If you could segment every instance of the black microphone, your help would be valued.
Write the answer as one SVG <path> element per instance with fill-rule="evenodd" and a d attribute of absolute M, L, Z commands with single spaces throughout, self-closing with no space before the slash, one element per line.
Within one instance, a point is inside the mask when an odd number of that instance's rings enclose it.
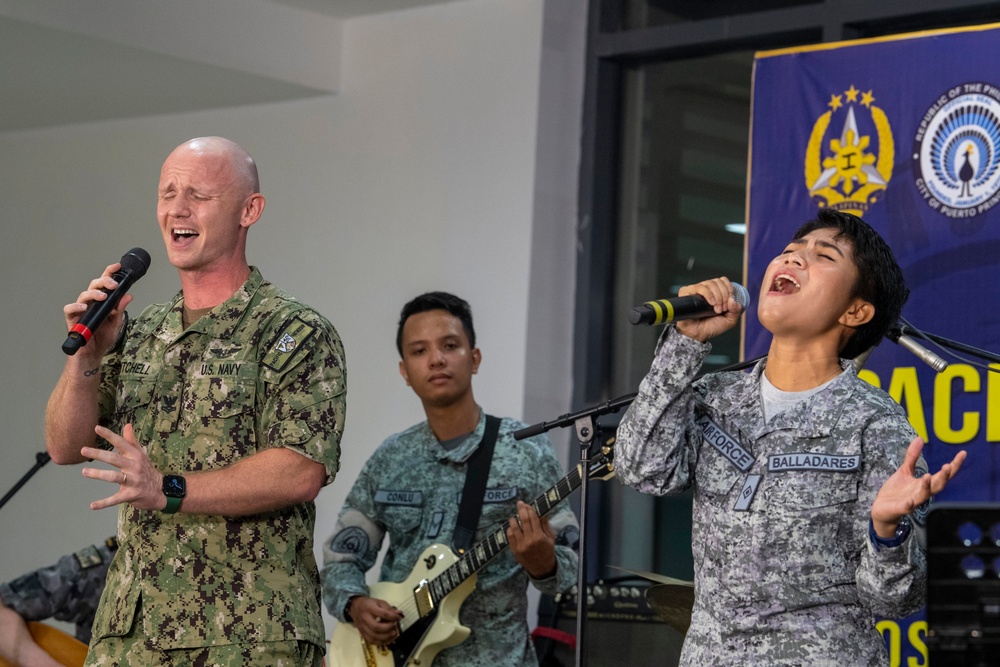
<path fill-rule="evenodd" d="M 716 314 L 712 306 L 702 297 L 698 295 L 693 295 L 646 302 L 632 309 L 629 315 L 629 321 L 634 325 L 642 324 L 657 325 L 681 320 L 705 318 Z M 750 299 L 747 290 L 741 285 L 737 283 L 732 283 L 735 301 L 741 305 L 744 310 L 748 307 Z"/>
<path fill-rule="evenodd" d="M 105 300 L 91 302 L 81 318 L 71 329 L 61 348 L 68 355 L 73 355 L 91 339 L 95 330 L 99 327 L 132 285 L 146 273 L 150 262 L 150 256 L 144 249 L 137 247 L 128 251 L 120 260 L 121 268 L 111 276 L 119 283 L 114 290 L 101 289 L 109 296 Z"/>

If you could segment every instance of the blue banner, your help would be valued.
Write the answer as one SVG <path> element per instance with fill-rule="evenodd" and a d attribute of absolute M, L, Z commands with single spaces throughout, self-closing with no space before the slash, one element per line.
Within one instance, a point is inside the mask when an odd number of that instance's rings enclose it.
<path fill-rule="evenodd" d="M 901 265 L 912 293 L 902 315 L 917 328 L 989 351 L 1000 350 L 1000 150 L 1000 25 L 978 27 L 759 53 L 755 59 L 747 237 L 747 286 L 755 297 L 769 261 L 783 250 L 796 228 L 826 206 L 862 216 L 888 241 Z M 861 377 L 884 389 L 904 406 L 916 431 L 928 441 L 923 454 L 934 471 L 964 448 L 969 455 L 962 472 L 937 500 L 998 501 L 1000 494 L 1000 376 L 970 363 L 956 360 L 938 374 L 906 350 L 884 340 L 868 360 Z M 926 623 L 918 618 L 880 623 L 896 665 L 915 655 L 913 664 L 926 664 Z M 770 338 L 751 307 L 746 317 L 745 357 L 766 355 Z"/>

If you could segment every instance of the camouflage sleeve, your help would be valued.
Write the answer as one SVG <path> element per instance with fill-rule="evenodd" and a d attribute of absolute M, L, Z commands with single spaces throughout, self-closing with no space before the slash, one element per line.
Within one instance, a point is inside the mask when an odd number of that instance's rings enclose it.
<path fill-rule="evenodd" d="M 260 407 L 259 428 L 266 446 L 288 448 L 324 465 L 327 471 L 326 484 L 332 482 L 339 468 L 340 448 L 346 412 L 346 367 L 344 351 L 339 335 L 331 324 L 312 310 L 302 309 L 274 319 L 279 321 L 275 331 L 268 334 L 272 340 L 265 345 L 261 366 L 265 395 Z"/>
<path fill-rule="evenodd" d="M 112 430 L 117 430 L 116 425 L 111 422 L 117 404 L 117 383 L 122 360 L 122 345 L 119 344 L 111 351 L 104 356 L 101 363 L 101 378 L 98 396 L 99 424 Z M 122 340 L 134 331 L 135 320 L 130 318 L 126 323 L 126 332 Z M 101 447 L 108 449 L 113 448 L 103 438 L 99 438 L 98 442 Z"/>
<path fill-rule="evenodd" d="M 557 563 L 555 575 L 544 579 L 530 579 L 535 587 L 544 593 L 554 595 L 567 590 L 577 583 L 579 528 L 577 519 L 568 502 L 564 499 L 548 515 L 549 524 L 556 538 L 555 554 Z M 552 487 L 565 476 L 557 459 L 547 436 L 543 435 L 524 442 L 536 441 L 538 459 L 533 468 L 537 472 L 535 496 L 540 495 Z"/>
<path fill-rule="evenodd" d="M 640 384 L 638 394 L 626 412 L 618 428 L 615 446 L 615 465 L 618 477 L 624 484 L 640 492 L 657 495 L 679 492 L 691 484 L 697 458 L 695 416 L 696 394 L 691 384 L 711 346 L 687 337 L 669 326 L 660 338 L 650 370 Z"/>
<path fill-rule="evenodd" d="M 108 568 L 113 552 L 106 546 L 91 546 L 73 554 L 64 556 L 55 564 L 31 572 L 0 586 L 0 596 L 5 604 L 26 620 L 34 621 L 54 618 L 88 627 L 92 622 L 103 590 Z"/>
<path fill-rule="evenodd" d="M 365 582 L 365 573 L 374 565 L 381 547 L 386 527 L 377 521 L 373 494 L 374 482 L 371 470 L 374 464 L 373 459 L 369 459 L 352 488 L 339 515 L 333 534 L 323 545 L 324 563 L 321 572 L 321 578 L 324 603 L 329 613 L 340 621 L 344 621 L 343 611 L 349 599 L 357 595 L 368 595 L 369 590 Z"/>
<path fill-rule="evenodd" d="M 872 504 L 882 484 L 901 465 L 907 446 L 915 435 L 903 415 L 892 415 L 877 420 L 865 429 L 863 442 L 866 474 L 859 490 L 858 507 L 864 508 L 863 529 L 859 524 L 859 543 L 864 545 L 857 573 L 858 594 L 863 603 L 877 615 L 890 618 L 902 618 L 920 609 L 926 601 L 926 557 L 920 542 L 919 530 L 911 530 L 910 535 L 901 546 L 876 548 L 868 535 L 868 521 Z M 922 456 L 917 463 L 918 475 L 927 470 Z"/>

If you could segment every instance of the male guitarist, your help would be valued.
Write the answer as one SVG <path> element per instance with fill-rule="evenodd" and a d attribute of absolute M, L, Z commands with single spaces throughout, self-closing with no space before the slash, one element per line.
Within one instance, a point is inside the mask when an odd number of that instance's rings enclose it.
<path fill-rule="evenodd" d="M 400 582 L 423 564 L 422 551 L 436 543 L 452 546 L 469 461 L 485 439 L 487 416 L 475 401 L 471 381 L 480 364 L 470 308 L 464 300 L 442 291 L 420 295 L 403 306 L 397 332 L 401 376 L 421 400 L 427 420 L 387 439 L 367 461 L 348 496 L 332 538 L 326 542 L 322 574 L 324 603 L 337 620 L 354 624 L 363 639 L 373 646 L 391 646 L 399 635 L 404 614 L 401 602 L 370 598 L 364 573 L 374 565 L 386 532 L 390 540 L 379 581 Z M 505 525 L 508 546 L 478 572 L 478 584 L 460 609 L 459 622 L 471 629 L 471 635 L 459 644 L 441 651 L 434 660 L 435 667 L 517 666 L 538 664 L 528 634 L 526 588 L 529 580 L 542 592 L 554 594 L 573 586 L 576 577 L 578 529 L 575 516 L 564 502 L 542 518 L 529 503 L 555 484 L 563 474 L 545 435 L 516 442 L 511 434 L 524 425 L 506 417 L 500 422 L 476 531 L 476 541 Z"/>

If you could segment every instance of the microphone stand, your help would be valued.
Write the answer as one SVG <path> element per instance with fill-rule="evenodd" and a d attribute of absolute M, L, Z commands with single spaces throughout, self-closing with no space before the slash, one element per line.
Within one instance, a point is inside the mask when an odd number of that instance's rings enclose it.
<path fill-rule="evenodd" d="M 45 451 L 36 453 L 36 463 L 0 500 L 0 508 L 2 508 L 13 496 L 37 471 L 51 460 L 50 455 Z"/>
<path fill-rule="evenodd" d="M 916 339 L 925 338 L 956 351 L 972 355 L 984 360 L 996 363 L 1000 363 L 1000 355 L 984 350 L 953 340 L 917 329 L 908 324 L 901 323 L 898 328 L 901 335 L 908 335 Z"/>
<path fill-rule="evenodd" d="M 552 421 L 539 423 L 514 432 L 514 438 L 519 440 L 548 431 L 554 428 L 573 425 L 580 445 L 580 459 L 582 467 L 581 481 L 580 528 L 577 578 L 575 667 L 582 667 L 585 663 L 585 645 L 586 615 L 588 596 L 586 581 L 586 537 L 589 476 L 589 450 L 596 436 L 599 442 L 604 441 L 603 428 L 597 424 L 595 417 L 617 411 L 632 402 L 638 393 L 632 393 L 580 411 L 563 415 Z"/>

